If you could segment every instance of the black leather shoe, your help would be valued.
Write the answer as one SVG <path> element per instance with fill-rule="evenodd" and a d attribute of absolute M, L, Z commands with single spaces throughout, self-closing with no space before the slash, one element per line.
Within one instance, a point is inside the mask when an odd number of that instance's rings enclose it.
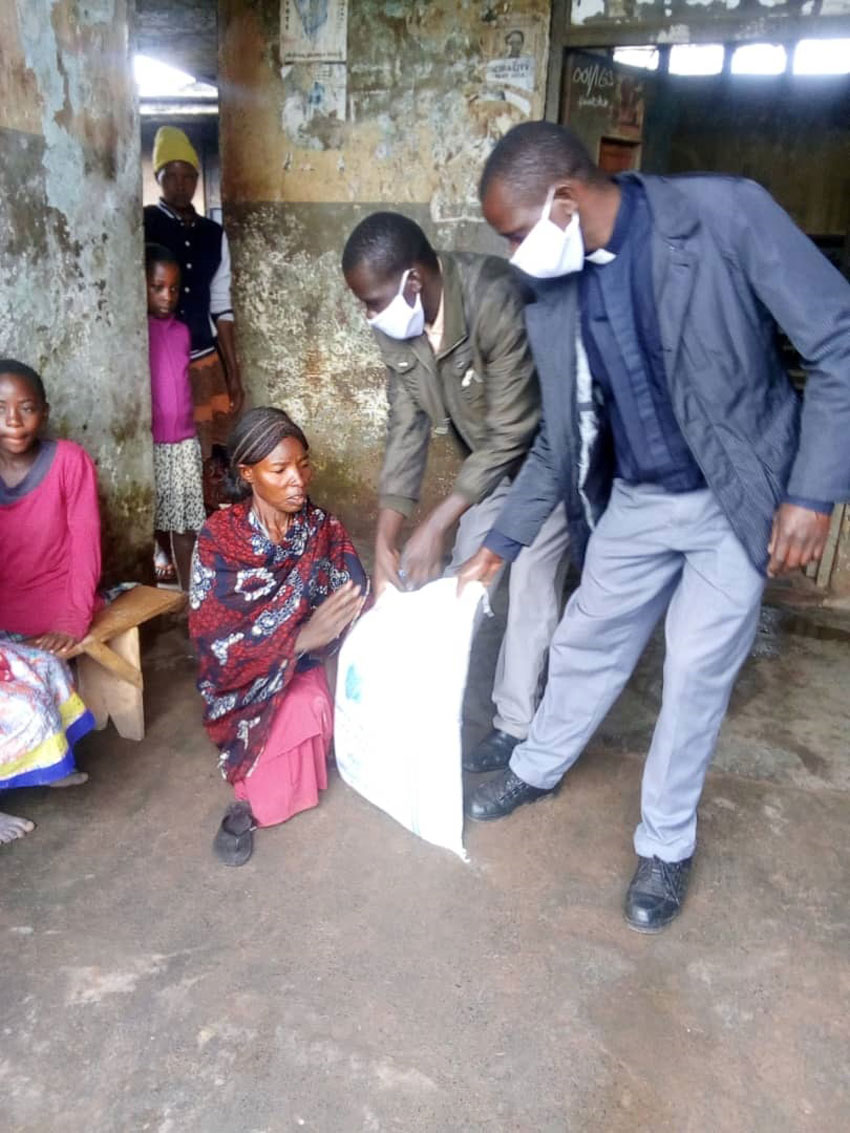
<path fill-rule="evenodd" d="M 627 892 L 624 907 L 624 916 L 630 928 L 643 933 L 658 933 L 677 916 L 685 899 L 693 857 L 674 863 L 668 863 L 656 857 L 638 857 L 638 865 Z"/>
<path fill-rule="evenodd" d="M 507 816 L 521 805 L 535 801 L 554 792 L 555 788 L 542 789 L 531 786 L 522 780 L 508 768 L 478 787 L 467 798 L 465 804 L 465 813 L 469 818 L 479 821 L 495 820 Z"/>
<path fill-rule="evenodd" d="M 508 766 L 513 750 L 521 741 L 515 737 L 498 729 L 493 729 L 490 734 L 473 749 L 463 760 L 463 771 L 478 773 L 500 770 Z"/>

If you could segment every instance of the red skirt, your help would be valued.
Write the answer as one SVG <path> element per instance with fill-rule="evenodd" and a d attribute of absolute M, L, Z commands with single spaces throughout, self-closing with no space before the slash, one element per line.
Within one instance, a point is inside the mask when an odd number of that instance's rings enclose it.
<path fill-rule="evenodd" d="M 286 821 L 296 813 L 317 806 L 319 791 L 327 788 L 327 759 L 333 732 L 333 707 L 323 666 L 318 666 L 294 677 L 274 718 L 265 748 L 248 776 L 234 785 L 235 798 L 248 802 L 258 826 L 270 826 Z"/>

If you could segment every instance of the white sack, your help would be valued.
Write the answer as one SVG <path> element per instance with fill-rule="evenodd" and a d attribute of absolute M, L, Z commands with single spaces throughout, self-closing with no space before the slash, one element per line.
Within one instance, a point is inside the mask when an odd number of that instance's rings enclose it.
<path fill-rule="evenodd" d="M 470 584 L 458 598 L 456 578 L 444 578 L 411 593 L 387 587 L 375 605 L 352 630 L 341 649 L 336 693 L 334 742 L 337 764 L 342 778 L 359 793 L 422 838 L 466 857 L 462 842 L 463 811 L 461 752 L 461 713 L 476 611 L 485 591 L 481 584 Z"/>

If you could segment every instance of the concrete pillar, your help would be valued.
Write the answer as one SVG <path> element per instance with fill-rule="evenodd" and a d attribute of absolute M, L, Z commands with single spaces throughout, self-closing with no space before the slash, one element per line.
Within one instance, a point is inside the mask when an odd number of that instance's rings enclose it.
<path fill-rule="evenodd" d="M 102 0 L 84 5 L 65 0 L 0 0 L 0 39 L 3 65 L 0 71 L 0 355 L 16 357 L 41 371 L 49 394 L 53 433 L 80 442 L 98 463 L 101 490 L 106 574 L 113 577 L 138 577 L 150 554 L 152 539 L 152 471 L 140 188 L 139 121 L 130 68 L 128 20 L 132 0 Z"/>

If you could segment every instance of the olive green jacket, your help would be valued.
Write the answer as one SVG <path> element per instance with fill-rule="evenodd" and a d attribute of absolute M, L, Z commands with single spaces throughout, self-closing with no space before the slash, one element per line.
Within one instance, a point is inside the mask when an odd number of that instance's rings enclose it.
<path fill-rule="evenodd" d="M 541 415 L 537 377 L 525 332 L 523 287 L 506 261 L 497 257 L 470 253 L 440 253 L 443 282 L 443 342 L 436 355 L 425 335 L 409 340 L 395 340 L 378 331 L 374 332 L 388 370 L 388 439 L 380 483 L 380 506 L 409 516 L 418 502 L 431 434 L 453 434 L 465 458 L 453 488 L 473 505 L 486 498 L 505 476 L 514 476 L 531 444 Z"/>

